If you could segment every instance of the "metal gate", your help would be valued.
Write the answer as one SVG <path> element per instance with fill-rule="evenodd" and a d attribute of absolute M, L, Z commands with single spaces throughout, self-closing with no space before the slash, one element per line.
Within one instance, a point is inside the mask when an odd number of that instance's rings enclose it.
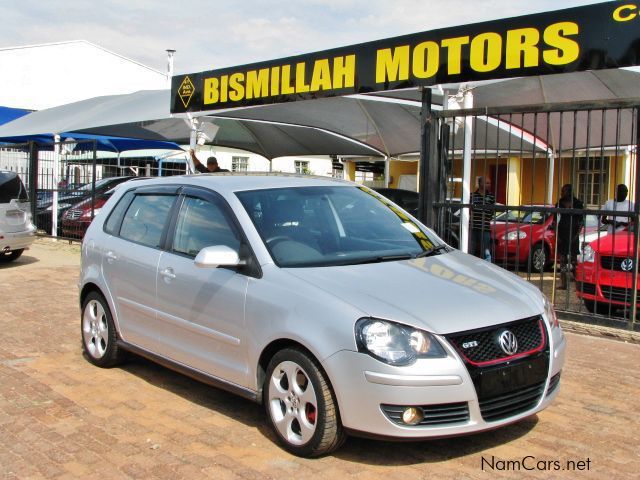
<path fill-rule="evenodd" d="M 637 173 L 638 121 L 640 102 L 613 101 L 604 103 L 561 104 L 545 106 L 428 112 L 426 126 L 434 129 L 431 152 L 438 161 L 430 167 L 433 180 L 426 186 L 435 189 L 432 205 L 425 201 L 432 215 L 430 223 L 447 242 L 509 270 L 534 284 L 550 298 L 564 317 L 637 329 L 638 228 L 640 185 Z"/>
<path fill-rule="evenodd" d="M 134 177 L 167 176 L 186 173 L 185 161 L 174 160 L 171 153 L 159 156 L 129 155 L 98 151 L 96 140 L 69 140 L 61 142 L 43 144 L 35 142 L 5 145 L 0 148 L 0 168 L 17 172 L 27 188 L 31 204 L 32 219 L 38 230 L 39 235 L 55 236 L 79 241 L 94 217 L 111 194 L 114 187 Z"/>

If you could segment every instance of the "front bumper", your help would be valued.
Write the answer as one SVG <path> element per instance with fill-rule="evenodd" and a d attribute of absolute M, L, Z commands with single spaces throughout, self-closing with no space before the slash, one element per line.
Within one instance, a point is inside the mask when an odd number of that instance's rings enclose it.
<path fill-rule="evenodd" d="M 576 289 L 576 295 L 580 298 L 606 305 L 609 304 L 621 307 L 630 307 L 632 303 L 633 274 L 626 272 L 613 270 L 600 267 L 594 262 L 578 263 L 575 271 Z M 640 275 L 637 284 L 637 289 L 640 285 Z M 639 290 L 638 301 L 640 307 L 640 292 Z"/>
<path fill-rule="evenodd" d="M 5 232 L 0 233 L 0 251 L 7 249 L 10 251 L 18 250 L 27 248 L 34 242 L 35 238 L 36 229 L 32 224 L 28 229 L 20 232 L 4 233 Z"/>
<path fill-rule="evenodd" d="M 561 332 L 558 328 L 551 337 L 548 355 L 548 371 L 544 377 L 540 398 L 533 407 L 523 412 L 494 421 L 487 421 L 483 417 L 475 386 L 469 372 L 458 355 L 449 347 L 449 357 L 442 359 L 423 359 L 408 367 L 394 367 L 381 362 L 364 353 L 349 351 L 338 352 L 324 361 L 323 365 L 332 383 L 337 399 L 343 426 L 353 432 L 381 437 L 405 439 L 415 439 L 461 435 L 491 429 L 520 420 L 546 408 L 558 393 L 558 388 L 549 387 L 550 379 L 559 374 L 564 363 L 565 348 L 566 342 Z M 469 416 L 449 423 L 412 426 L 402 425 L 390 418 L 383 410 L 383 406 L 409 406 L 434 407 L 438 412 L 448 410 L 448 405 L 457 408 L 466 404 Z"/>

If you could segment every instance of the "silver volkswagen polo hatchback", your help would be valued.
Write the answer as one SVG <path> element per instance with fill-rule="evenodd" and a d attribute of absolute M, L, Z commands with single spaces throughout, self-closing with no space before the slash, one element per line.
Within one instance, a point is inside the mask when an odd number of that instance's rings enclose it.
<path fill-rule="evenodd" d="M 557 396 L 566 343 L 551 304 L 536 288 L 507 271 L 447 246 L 436 234 L 394 204 L 368 188 L 338 180 L 276 175 L 235 176 L 222 174 L 132 180 L 119 187 L 90 226 L 83 241 L 80 292 L 82 341 L 86 358 L 98 367 L 112 367 L 122 360 L 126 351 L 141 355 L 200 380 L 262 403 L 278 439 L 287 450 L 302 456 L 321 456 L 339 447 L 348 434 L 401 439 L 421 439 L 479 432 L 515 422 L 544 409 Z"/>

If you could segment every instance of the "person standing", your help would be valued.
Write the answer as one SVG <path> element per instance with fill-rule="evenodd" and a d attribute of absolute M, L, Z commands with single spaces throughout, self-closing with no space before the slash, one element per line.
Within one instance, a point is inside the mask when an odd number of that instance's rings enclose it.
<path fill-rule="evenodd" d="M 603 210 L 621 212 L 626 212 L 630 213 L 634 211 L 634 203 L 627 199 L 628 191 L 627 185 L 619 184 L 616 189 L 616 198 L 606 202 L 602 208 Z M 628 226 L 630 219 L 628 216 L 613 216 L 601 215 L 601 222 L 608 226 L 607 231 L 610 234 Z"/>
<path fill-rule="evenodd" d="M 195 170 L 201 173 L 216 173 L 229 172 L 229 170 L 220 168 L 217 160 L 215 156 L 208 157 L 207 161 L 205 166 L 199 161 L 193 149 L 190 149 L 189 152 L 194 165 Z"/>
<path fill-rule="evenodd" d="M 560 274 L 561 284 L 559 289 L 566 290 L 568 285 L 568 273 L 573 270 L 579 251 L 579 239 L 584 217 L 582 213 L 565 212 L 567 213 L 557 213 L 557 250 L 560 257 Z M 562 187 L 560 197 L 556 204 L 556 208 L 567 209 L 584 209 L 584 205 L 582 201 L 573 196 L 572 184 L 566 184 Z"/>
<path fill-rule="evenodd" d="M 472 212 L 471 237 L 471 244 L 470 253 L 491 262 L 491 221 L 494 212 L 480 207 L 495 205 L 495 197 L 489 190 L 491 186 L 490 182 L 484 177 L 477 177 L 478 188 L 472 194 L 470 199 Z"/>

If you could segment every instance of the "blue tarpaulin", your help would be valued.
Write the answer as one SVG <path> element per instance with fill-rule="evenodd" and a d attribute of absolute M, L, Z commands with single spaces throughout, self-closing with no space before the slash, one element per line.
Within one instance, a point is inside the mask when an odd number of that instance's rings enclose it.
<path fill-rule="evenodd" d="M 82 150 L 84 140 L 90 141 L 95 140 L 97 150 L 101 151 L 120 152 L 135 150 L 150 150 L 154 149 L 169 150 L 182 150 L 182 148 L 173 142 L 142 140 L 129 138 L 115 137 L 68 132 L 60 134 L 61 140 L 73 139 L 78 141 L 78 145 L 75 149 Z M 6 137 L 0 138 L 0 144 L 5 143 L 25 143 L 29 141 L 34 141 L 38 143 L 41 148 L 52 148 L 55 138 L 51 135 L 30 135 L 28 136 Z M 10 122 L 32 112 L 31 110 L 20 109 L 0 106 L 0 125 Z"/>

